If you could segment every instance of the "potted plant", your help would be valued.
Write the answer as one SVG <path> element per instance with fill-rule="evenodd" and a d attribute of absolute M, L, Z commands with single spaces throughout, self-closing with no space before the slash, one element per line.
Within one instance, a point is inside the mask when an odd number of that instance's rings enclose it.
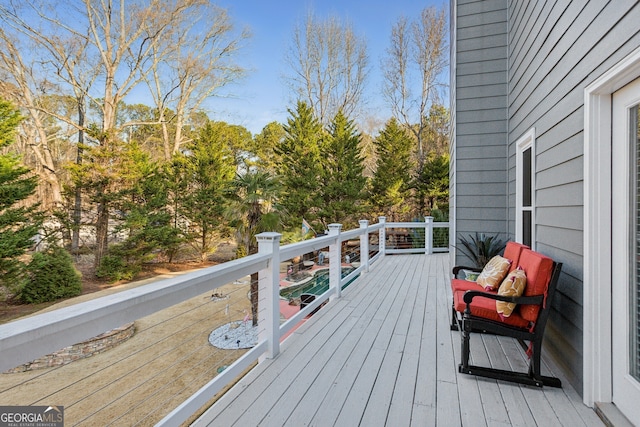
<path fill-rule="evenodd" d="M 475 235 L 469 235 L 468 239 L 464 237 L 460 238 L 461 247 L 459 247 L 460 251 L 474 262 L 476 269 L 481 270 L 495 255 L 499 255 L 505 249 L 506 241 L 498 238 L 498 235 L 488 235 L 476 232 Z"/>

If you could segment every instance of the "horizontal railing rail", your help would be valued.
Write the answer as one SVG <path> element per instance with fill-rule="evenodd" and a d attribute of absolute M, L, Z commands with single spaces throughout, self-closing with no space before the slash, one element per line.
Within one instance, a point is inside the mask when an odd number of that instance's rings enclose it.
<path fill-rule="evenodd" d="M 425 217 L 424 223 L 416 221 L 407 223 L 397 222 L 385 223 L 386 232 L 385 251 L 388 254 L 419 253 L 424 253 L 429 254 L 437 252 L 448 252 L 449 244 L 449 222 L 434 222 L 432 217 Z"/>
<path fill-rule="evenodd" d="M 330 224 L 328 235 L 280 247 L 280 233 L 263 233 L 257 236 L 260 252 L 246 257 L 69 306 L 0 325 L 0 372 L 97 335 L 167 308 L 255 273 L 259 276 L 258 343 L 160 421 L 159 425 L 178 425 L 193 415 L 214 396 L 256 361 L 274 357 L 279 353 L 280 340 L 306 317 L 327 301 L 340 297 L 342 288 L 362 274 L 366 274 L 372 265 L 385 254 L 404 253 L 430 253 L 443 249 L 434 247 L 433 240 L 434 229 L 448 228 L 448 223 L 434 223 L 429 216 L 423 222 L 401 223 L 387 223 L 382 216 L 378 224 L 370 225 L 367 220 L 360 221 L 360 228 L 342 232 L 340 224 Z M 329 288 L 281 325 L 279 315 L 280 261 L 324 250 L 328 247 L 329 275 Z M 343 277 L 343 248 L 345 244 L 355 248 L 347 264 L 354 269 Z"/>

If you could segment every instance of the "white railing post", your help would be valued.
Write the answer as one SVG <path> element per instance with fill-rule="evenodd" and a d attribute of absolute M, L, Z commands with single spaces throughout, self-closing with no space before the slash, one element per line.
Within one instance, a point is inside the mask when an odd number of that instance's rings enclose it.
<path fill-rule="evenodd" d="M 329 224 L 329 236 L 338 236 L 335 243 L 331 244 L 329 247 L 329 258 L 330 262 L 329 271 L 329 283 L 330 289 L 336 289 L 335 293 L 330 297 L 330 301 L 340 297 L 341 293 L 341 272 L 342 268 L 341 242 L 339 237 L 342 225 L 343 224 Z"/>
<path fill-rule="evenodd" d="M 433 221 L 434 217 L 428 216 L 424 218 L 425 222 L 425 250 L 426 254 L 433 254 Z"/>
<path fill-rule="evenodd" d="M 259 279 L 258 282 L 259 287 L 258 294 L 259 298 L 258 321 L 258 326 L 259 330 L 258 337 L 259 341 L 267 341 L 268 345 L 266 353 L 260 359 L 261 362 L 265 358 L 273 358 L 279 354 L 280 328 L 279 297 L 279 270 L 280 260 L 279 245 L 281 237 L 281 233 L 270 232 L 266 232 L 256 235 L 258 246 L 258 253 L 268 253 L 272 254 L 268 267 L 258 272 Z"/>
<path fill-rule="evenodd" d="M 360 228 L 365 230 L 364 234 L 360 235 L 360 262 L 364 272 L 369 272 L 369 234 L 367 230 L 369 222 L 368 220 L 359 220 Z"/>
<path fill-rule="evenodd" d="M 385 230 L 384 224 L 380 229 L 379 232 L 379 253 L 382 255 L 386 254 L 385 253 L 385 241 L 386 237 Z M 386 222 L 386 217 L 384 216 L 380 216 L 379 219 L 379 223 L 383 224 L 387 223 Z"/>

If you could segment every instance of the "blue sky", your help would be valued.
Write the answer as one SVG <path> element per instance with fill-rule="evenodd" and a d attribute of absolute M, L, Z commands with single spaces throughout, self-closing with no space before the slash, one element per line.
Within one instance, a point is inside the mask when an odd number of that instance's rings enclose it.
<path fill-rule="evenodd" d="M 217 4 L 227 9 L 232 20 L 239 27 L 249 27 L 253 36 L 238 57 L 239 63 L 250 70 L 246 78 L 224 90 L 234 95 L 232 99 L 213 98 L 206 105 L 210 118 L 244 126 L 253 133 L 259 133 L 266 124 L 274 120 L 284 123 L 288 116 L 287 109 L 292 106 L 283 75 L 289 71 L 284 60 L 295 26 L 303 22 L 308 12 L 312 11 L 317 17 L 323 19 L 332 15 L 350 22 L 356 34 L 366 39 L 369 52 L 370 73 L 367 86 L 367 94 L 369 114 L 385 120 L 390 116 L 381 96 L 382 80 L 380 74 L 380 62 L 389 42 L 391 28 L 400 16 L 417 16 L 423 8 L 429 6 L 442 7 L 447 2 L 428 0 L 423 1 L 409 0 L 384 1 L 380 0 L 304 0 L 300 1 L 290 0 L 268 1 L 264 0 L 218 0 Z"/>

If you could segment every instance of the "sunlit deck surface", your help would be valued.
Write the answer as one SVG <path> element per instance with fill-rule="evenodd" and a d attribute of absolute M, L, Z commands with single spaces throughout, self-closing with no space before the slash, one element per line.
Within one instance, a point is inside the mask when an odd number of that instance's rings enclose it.
<path fill-rule="evenodd" d="M 593 410 L 583 404 L 579 395 L 546 359 L 545 370 L 564 380 L 562 389 L 530 387 L 460 374 L 457 370 L 460 351 L 460 334 L 449 329 L 450 301 L 450 267 L 448 254 L 431 255 L 395 255 L 386 257 L 344 291 L 342 298 L 325 306 L 283 343 L 280 355 L 259 365 L 204 414 L 201 425 L 222 426 L 475 426 L 594 426 L 603 425 Z M 525 356 L 514 340 L 474 334 L 472 359 L 474 363 L 506 368 L 510 364 L 525 370 Z"/>

